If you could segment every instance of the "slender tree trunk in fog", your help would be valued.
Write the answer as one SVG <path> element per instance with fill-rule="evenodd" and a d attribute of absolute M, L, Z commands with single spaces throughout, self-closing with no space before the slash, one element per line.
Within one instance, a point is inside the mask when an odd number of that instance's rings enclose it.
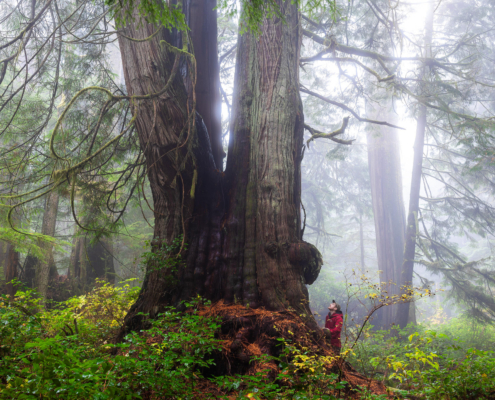
<path fill-rule="evenodd" d="M 77 224 L 74 231 L 72 247 L 68 271 L 68 279 L 72 280 L 78 277 L 78 273 L 79 251 L 81 243 L 82 238 L 77 235 L 78 233 Z"/>
<path fill-rule="evenodd" d="M 377 247 L 378 265 L 383 290 L 390 296 L 399 294 L 400 273 L 403 259 L 405 226 L 405 215 L 403 199 L 400 154 L 398 133 L 395 128 L 380 126 L 370 128 L 367 138 L 368 144 L 368 156 Z M 367 115 L 388 115 L 387 121 L 392 122 L 397 119 L 392 108 L 392 100 L 386 92 L 381 102 L 367 105 Z M 388 306 L 379 310 L 378 317 L 378 325 L 382 328 L 387 329 L 396 322 L 397 306 Z"/>
<path fill-rule="evenodd" d="M 9 242 L 6 246 L 6 256 L 4 266 L 4 274 L 6 283 L 7 283 L 6 287 L 6 291 L 10 296 L 14 296 L 16 292 L 16 288 L 14 286 L 11 282 L 14 279 L 18 277 L 18 271 L 17 267 L 19 263 L 19 253 L 15 249 L 14 245 Z"/>
<path fill-rule="evenodd" d="M 8 243 L 3 241 L 0 241 L 0 276 L 1 282 L 0 284 L 3 284 L 5 277 L 5 267 L 7 255 L 7 249 Z"/>
<path fill-rule="evenodd" d="M 321 267 L 321 256 L 315 247 L 302 241 L 299 215 L 301 182 L 300 173 L 303 139 L 303 117 L 299 89 L 298 67 L 300 39 L 298 8 L 294 3 L 279 1 L 285 20 L 274 19 L 263 21 L 260 38 L 247 33 L 240 37 L 235 80 L 234 109 L 227 166 L 225 176 L 219 172 L 207 128 L 199 114 L 189 116 L 192 94 L 178 73 L 174 75 L 175 53 L 158 41 L 171 39 L 166 30 L 149 42 L 138 43 L 119 38 L 127 90 L 131 96 L 160 91 L 168 81 L 170 89 L 156 99 L 142 102 L 134 110 L 139 138 L 145 155 L 154 204 L 155 222 L 153 250 L 158 253 L 164 244 L 171 244 L 183 234 L 187 249 L 180 245 L 182 265 L 178 270 L 168 267 L 166 255 L 161 265 L 149 265 L 140 295 L 126 319 L 126 329 L 136 329 L 142 322 L 139 312 L 155 315 L 167 305 L 175 305 L 198 294 L 214 301 L 239 302 L 255 307 L 264 306 L 272 310 L 294 309 L 310 317 L 306 284 L 315 281 Z M 154 26 L 129 24 L 124 30 L 127 37 L 145 38 L 155 31 Z M 208 57 L 198 57 L 197 71 L 201 70 Z M 209 57 L 218 57 L 211 45 Z M 209 96 L 216 97 L 218 88 L 214 88 Z M 202 87 L 199 73 L 197 87 Z"/>
<path fill-rule="evenodd" d="M 360 214 L 359 219 L 360 233 L 359 231 L 360 237 L 360 258 L 361 270 L 364 275 L 365 273 L 365 261 L 364 238 L 363 229 L 362 214 Z"/>
<path fill-rule="evenodd" d="M 5 242 L 1 248 L 5 250 L 3 264 L 4 274 L 6 285 L 6 293 L 10 295 L 10 296 L 14 296 L 16 292 L 16 288 L 11 282 L 13 279 L 18 278 L 19 274 L 18 265 L 19 267 L 19 254 L 15 247 L 13 243 Z M 13 221 L 17 223 L 20 220 L 18 210 L 15 210 L 13 217 Z"/>
<path fill-rule="evenodd" d="M 417 223 L 421 185 L 424 142 L 427 123 L 427 107 L 421 104 L 418 107 L 417 125 L 415 143 L 410 195 L 408 216 L 407 220 L 406 237 L 404 256 L 401 277 L 401 287 L 412 286 L 416 243 L 417 229 Z M 433 30 L 433 2 L 430 2 L 425 25 L 425 57 L 432 57 L 431 48 Z M 409 322 L 415 323 L 415 314 L 413 319 L 411 315 L 411 309 L 414 309 L 414 304 L 407 303 L 399 304 L 399 309 L 397 319 L 397 323 L 402 327 L 406 326 Z M 419 95 L 425 96 L 426 83 L 424 81 L 427 67 L 423 67 L 420 76 Z"/>
<path fill-rule="evenodd" d="M 55 279 L 58 275 L 54 260 L 52 244 L 44 242 L 40 246 L 45 252 L 46 257 L 45 261 L 38 260 L 36 264 L 36 287 L 42 298 L 46 300 L 50 279 Z M 41 232 L 44 235 L 54 237 L 56 225 L 59 200 L 59 194 L 55 191 L 53 191 L 47 195 L 46 200 Z"/>

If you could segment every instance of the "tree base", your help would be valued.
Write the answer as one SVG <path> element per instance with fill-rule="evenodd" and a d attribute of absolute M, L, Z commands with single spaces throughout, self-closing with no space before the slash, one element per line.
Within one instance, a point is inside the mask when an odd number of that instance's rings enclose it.
<path fill-rule="evenodd" d="M 309 323 L 292 311 L 280 312 L 268 311 L 262 308 L 253 309 L 239 304 L 229 305 L 222 301 L 211 305 L 199 305 L 194 311 L 201 316 L 220 319 L 221 326 L 216 335 L 221 342 L 221 350 L 211 355 L 214 360 L 214 365 L 201 371 L 204 378 L 193 382 L 199 398 L 211 399 L 223 396 L 234 399 L 238 393 L 225 391 L 213 383 L 210 378 L 225 376 L 252 376 L 260 373 L 269 382 L 277 381 L 281 386 L 297 389 L 294 385 L 294 379 L 284 379 L 279 364 L 274 358 L 288 359 L 289 363 L 291 356 L 283 353 L 286 343 L 299 349 L 304 349 L 304 354 L 310 356 L 323 356 L 330 360 L 324 367 L 324 374 L 338 374 L 338 380 L 347 382 L 344 389 L 331 393 L 337 397 L 347 399 L 360 398 L 355 389 L 366 389 L 371 393 L 377 395 L 387 394 L 386 387 L 381 383 L 366 377 L 356 371 L 344 360 L 335 354 L 329 342 L 320 328 L 314 329 L 314 323 Z M 238 390 L 243 389 L 242 384 Z M 264 360 L 264 356 L 269 356 Z"/>
<path fill-rule="evenodd" d="M 325 367 L 329 374 L 339 374 L 340 380 L 348 382 L 340 395 L 344 398 L 353 398 L 356 394 L 353 390 L 359 387 L 368 389 L 371 393 L 379 395 L 387 393 L 386 388 L 383 384 L 366 377 L 359 373 L 335 353 L 321 328 L 313 329 L 314 323 L 309 323 L 292 311 L 280 312 L 268 311 L 262 308 L 253 309 L 240 305 L 228 305 L 221 302 L 209 306 L 202 306 L 198 311 L 199 315 L 210 317 L 220 317 L 222 321 L 219 336 L 223 343 L 221 354 L 216 355 L 215 366 L 204 372 L 204 377 L 228 375 L 254 375 L 261 371 L 269 371 L 266 378 L 274 380 L 282 372 L 275 361 L 263 362 L 258 359 L 265 355 L 278 358 L 282 355 L 284 346 L 280 338 L 298 348 L 304 348 L 307 355 L 333 357 L 332 363 Z"/>

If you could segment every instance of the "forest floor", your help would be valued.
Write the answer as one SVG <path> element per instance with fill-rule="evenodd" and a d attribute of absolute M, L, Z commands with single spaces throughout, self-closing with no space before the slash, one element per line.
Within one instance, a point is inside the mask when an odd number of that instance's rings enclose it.
<path fill-rule="evenodd" d="M 236 399 L 249 398 L 257 400 L 266 399 L 330 400 L 353 399 L 391 399 L 384 385 L 359 373 L 345 360 L 346 354 L 336 355 L 320 329 L 294 312 L 272 312 L 262 308 L 254 309 L 241 305 L 211 304 L 200 298 L 190 302 L 183 313 L 169 307 L 156 318 L 146 320 L 147 327 L 142 330 L 129 332 L 121 343 L 112 343 L 140 289 L 127 286 L 119 288 L 107 283 L 99 283 L 91 292 L 60 303 L 47 310 L 40 309 L 40 298 L 32 291 L 18 292 L 14 298 L 0 294 L 0 399 L 39 398 L 72 400 L 87 399 Z"/>
<path fill-rule="evenodd" d="M 219 302 L 212 305 L 201 305 L 197 311 L 198 315 L 208 318 L 217 318 L 222 322 L 218 335 L 221 345 L 221 353 L 215 354 L 215 366 L 203 372 L 205 379 L 197 383 L 202 393 L 210 393 L 203 398 L 211 398 L 211 395 L 226 396 L 230 399 L 238 398 L 239 392 L 222 390 L 206 378 L 213 376 L 241 376 L 262 377 L 267 382 L 276 382 L 281 386 L 296 391 L 300 387 L 311 384 L 315 393 L 320 391 L 322 395 L 334 395 L 338 398 L 361 399 L 363 391 L 371 395 L 387 395 L 386 387 L 380 382 L 370 379 L 356 371 L 345 359 L 345 355 L 339 356 L 335 354 L 321 329 L 316 331 L 309 328 L 302 318 L 292 312 L 272 312 L 262 308 L 254 309 L 239 305 L 229 305 Z M 345 382 L 341 387 L 337 382 Z M 311 375 L 311 383 L 307 380 Z"/>

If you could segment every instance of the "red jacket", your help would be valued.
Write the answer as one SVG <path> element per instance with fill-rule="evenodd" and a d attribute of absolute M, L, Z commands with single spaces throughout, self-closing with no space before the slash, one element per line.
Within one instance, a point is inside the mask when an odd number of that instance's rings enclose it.
<path fill-rule="evenodd" d="M 331 345 L 340 348 L 341 346 L 341 331 L 343 323 L 343 315 L 341 311 L 337 311 L 332 315 L 327 315 L 326 318 L 325 327 L 329 329 L 331 333 Z"/>

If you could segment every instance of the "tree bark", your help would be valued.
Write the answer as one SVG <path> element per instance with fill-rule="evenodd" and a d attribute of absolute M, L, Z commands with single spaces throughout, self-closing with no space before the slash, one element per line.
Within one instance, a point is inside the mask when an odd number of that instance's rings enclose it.
<path fill-rule="evenodd" d="M 307 300 L 307 290 L 304 283 L 312 283 L 312 277 L 303 278 L 305 268 L 320 255 L 301 240 L 300 213 L 300 199 L 301 189 L 300 166 L 302 158 L 304 117 L 299 92 L 298 60 L 301 36 L 297 6 L 284 2 L 278 2 L 286 22 L 275 18 L 263 22 L 260 38 L 248 33 L 239 37 L 231 134 L 227 167 L 227 177 L 231 200 L 225 227 L 227 232 L 226 257 L 230 265 L 228 272 L 229 289 L 226 294 L 227 299 L 240 298 L 253 305 L 262 305 L 273 310 L 281 310 L 290 306 L 301 312 L 309 314 L 307 307 L 300 304 L 302 300 Z"/>
<path fill-rule="evenodd" d="M 150 262 L 139 298 L 127 317 L 125 330 L 138 328 L 142 322 L 139 312 L 154 316 L 167 305 L 179 306 L 181 302 L 199 294 L 213 301 L 240 302 L 255 307 L 264 306 L 273 310 L 295 309 L 314 323 L 308 305 L 308 294 L 305 286 L 316 279 L 322 264 L 321 256 L 315 247 L 302 241 L 300 229 L 300 168 L 303 140 L 303 116 L 299 90 L 298 67 L 300 38 L 298 9 L 294 3 L 279 1 L 286 20 L 272 19 L 263 21 L 260 38 L 248 33 L 240 37 L 235 83 L 234 116 L 232 123 L 228 163 L 225 176 L 218 171 L 206 126 L 198 114 L 190 116 L 193 94 L 177 75 L 172 77 L 175 55 L 168 45 L 160 45 L 159 40 L 171 40 L 167 31 L 149 41 L 138 43 L 119 38 L 127 89 L 130 95 L 158 92 L 170 79 L 170 89 L 156 99 L 142 102 L 133 109 L 140 142 L 145 154 L 154 204 L 155 228 L 152 250 L 158 255 L 164 245 L 170 246 L 182 233 L 188 250 L 181 246 L 179 257 L 168 253 L 161 262 Z M 142 23 L 138 29 L 135 23 L 123 29 L 126 36 L 140 38 L 149 37 L 154 30 L 153 26 Z M 183 135 L 188 120 L 195 121 L 195 126 Z M 196 67 L 198 71 L 203 68 L 201 56 Z"/>
<path fill-rule="evenodd" d="M 404 293 L 407 292 L 406 288 L 412 286 L 414 267 L 415 252 L 417 231 L 417 221 L 419 209 L 419 202 L 421 186 L 423 154 L 425 135 L 427 124 L 427 111 L 426 106 L 420 104 L 418 108 L 417 125 L 415 142 L 409 206 L 405 240 L 405 246 L 401 277 L 401 286 Z M 430 2 L 425 24 L 425 57 L 432 57 L 431 48 L 433 32 L 433 3 Z M 416 323 L 415 314 L 411 315 L 411 307 L 409 301 L 400 305 L 398 309 L 397 322 L 401 327 L 405 327 L 409 323 Z M 419 77 L 420 85 L 419 89 L 420 95 L 425 96 L 426 89 L 425 76 L 427 67 L 423 67 Z"/>
<path fill-rule="evenodd" d="M 368 157 L 373 208 L 375 224 L 378 264 L 382 289 L 388 296 L 399 295 L 400 273 L 403 259 L 405 226 L 405 215 L 403 199 L 401 169 L 398 134 L 395 128 L 381 126 L 372 128 L 368 133 L 367 139 L 368 143 Z M 379 114 L 388 116 L 387 120 L 391 122 L 395 119 L 391 99 L 389 93 L 380 93 L 382 97 L 377 104 L 368 104 L 367 113 L 373 115 Z M 377 325 L 384 329 L 388 329 L 396 320 L 397 306 L 388 306 L 379 310 L 376 326 Z"/>

